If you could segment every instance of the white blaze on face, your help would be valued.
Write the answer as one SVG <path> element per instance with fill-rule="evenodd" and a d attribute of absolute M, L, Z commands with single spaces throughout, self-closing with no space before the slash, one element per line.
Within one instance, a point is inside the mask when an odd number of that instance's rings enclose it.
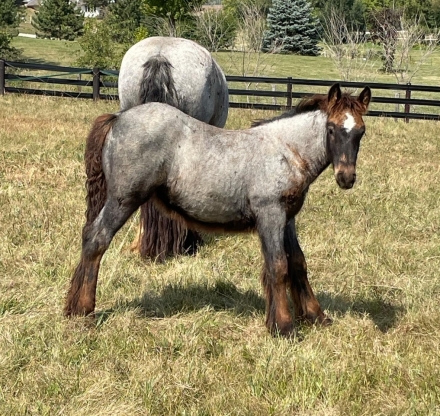
<path fill-rule="evenodd" d="M 353 128 L 356 124 L 354 118 L 350 113 L 346 113 L 346 119 L 344 122 L 343 126 L 346 130 L 349 133 Z"/>

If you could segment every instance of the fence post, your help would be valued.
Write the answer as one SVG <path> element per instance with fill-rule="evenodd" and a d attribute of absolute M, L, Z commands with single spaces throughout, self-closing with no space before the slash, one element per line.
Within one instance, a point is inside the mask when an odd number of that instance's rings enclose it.
<path fill-rule="evenodd" d="M 292 77 L 288 77 L 287 90 L 287 108 L 290 109 L 292 108 L 292 81 L 291 83 Z"/>
<path fill-rule="evenodd" d="M 397 103 L 395 106 L 395 111 L 396 113 L 400 112 L 400 104 Z M 397 92 L 394 94 L 394 98 L 400 98 L 400 94 L 401 93 Z M 398 118 L 394 118 L 395 122 L 398 122 L 399 120 Z"/>
<path fill-rule="evenodd" d="M 276 90 L 276 84 L 271 84 L 271 88 L 272 92 L 275 92 Z M 276 97 L 272 97 L 272 104 L 275 105 L 277 104 L 277 99 Z"/>
<path fill-rule="evenodd" d="M 93 67 L 93 100 L 95 101 L 99 100 L 100 92 L 100 69 L 95 67 L 94 69 Z"/>
<path fill-rule="evenodd" d="M 411 99 L 411 89 L 409 88 L 406 90 L 405 99 Z M 409 103 L 405 103 L 405 112 L 406 114 L 410 113 L 410 105 Z M 409 123 L 409 119 L 407 116 L 405 119 L 406 124 L 407 123 Z M 409 87 L 412 85 L 411 84 L 409 81 L 406 85 Z"/>
<path fill-rule="evenodd" d="M 0 95 L 3 96 L 5 92 L 5 61 L 1 59 L 0 62 Z"/>

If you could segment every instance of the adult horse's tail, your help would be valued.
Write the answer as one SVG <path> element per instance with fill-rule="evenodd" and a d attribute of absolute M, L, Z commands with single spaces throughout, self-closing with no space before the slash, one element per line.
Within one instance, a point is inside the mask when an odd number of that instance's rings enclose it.
<path fill-rule="evenodd" d="M 140 227 L 138 239 L 132 246 L 134 249 L 138 249 L 142 257 L 148 257 L 162 262 L 168 256 L 186 253 L 194 253 L 197 247 L 202 241 L 199 234 L 187 229 L 183 223 L 164 216 L 158 211 L 150 199 L 140 207 Z M 178 108 L 179 104 L 178 96 L 175 87 L 172 72 L 173 67 L 169 61 L 164 57 L 160 55 L 154 55 L 143 65 L 144 69 L 141 84 L 139 98 L 139 104 L 150 102 L 160 102 L 168 104 Z"/>
<path fill-rule="evenodd" d="M 154 55 L 143 65 L 144 69 L 140 88 L 139 101 L 139 105 L 148 102 L 160 102 L 168 104 L 178 108 L 179 104 L 172 74 L 172 65 L 166 58 L 160 55 Z"/>
<path fill-rule="evenodd" d="M 91 224 L 99 214 L 105 204 L 107 193 L 106 182 L 102 166 L 102 152 L 106 137 L 110 129 L 117 118 L 117 114 L 105 114 L 98 117 L 95 121 L 87 138 L 85 153 L 85 165 L 87 178 L 86 182 L 87 198 L 86 224 Z"/>

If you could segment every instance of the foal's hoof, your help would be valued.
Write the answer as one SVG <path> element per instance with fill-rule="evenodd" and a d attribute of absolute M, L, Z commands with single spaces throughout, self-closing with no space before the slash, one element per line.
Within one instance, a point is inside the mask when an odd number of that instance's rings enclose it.
<path fill-rule="evenodd" d="M 306 324 L 313 325 L 323 326 L 324 327 L 332 325 L 333 321 L 331 318 L 326 315 L 322 313 L 318 315 L 312 314 L 314 315 L 305 315 L 298 318 L 299 321 Z"/>
<path fill-rule="evenodd" d="M 270 332 L 272 336 L 277 337 L 290 338 L 292 339 L 297 337 L 297 333 L 295 325 L 291 322 L 290 323 L 282 324 L 280 325 L 276 324 L 270 327 L 269 328 L 269 332 Z"/>
<path fill-rule="evenodd" d="M 74 306 L 67 304 L 64 309 L 63 312 L 64 316 L 68 318 L 77 316 L 82 317 L 93 318 L 95 317 L 94 308 L 92 309 L 89 307 Z"/>
<path fill-rule="evenodd" d="M 329 317 L 325 315 L 316 322 L 317 324 L 325 327 L 330 326 L 333 324 L 333 320 Z"/>

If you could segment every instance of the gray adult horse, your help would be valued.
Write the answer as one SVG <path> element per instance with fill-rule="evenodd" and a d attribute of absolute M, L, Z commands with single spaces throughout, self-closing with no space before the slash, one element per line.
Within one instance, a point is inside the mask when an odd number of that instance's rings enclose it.
<path fill-rule="evenodd" d="M 203 122 L 222 128 L 227 120 L 229 99 L 227 83 L 223 72 L 207 50 L 196 43 L 187 39 L 167 37 L 150 37 L 139 42 L 129 49 L 122 60 L 119 77 L 119 91 L 120 107 L 122 111 L 147 102 L 163 102 L 178 108 L 185 113 Z M 200 235 L 196 232 L 189 230 L 182 224 L 161 215 L 150 201 L 141 206 L 141 217 L 138 238 L 133 247 L 138 248 L 141 256 L 164 261 L 166 256 L 192 252 L 201 241 Z"/>
<path fill-rule="evenodd" d="M 294 321 L 289 308 L 287 289 L 291 292 L 296 318 L 326 324 L 331 321 L 324 314 L 309 284 L 304 256 L 296 236 L 295 217 L 302 207 L 309 187 L 327 166 L 332 164 L 336 181 L 341 188 L 350 189 L 356 180 L 356 162 L 361 139 L 365 131 L 362 115 L 366 112 L 371 98 L 371 91 L 367 86 L 357 98 L 342 93 L 337 83 L 329 91 L 328 96 L 317 96 L 306 99 L 292 112 L 241 131 L 225 130 L 205 124 L 168 105 L 157 103 L 149 103 L 118 114 L 105 114 L 97 118 L 87 139 L 86 151 L 87 195 L 87 220 L 82 233 L 83 241 L 81 259 L 73 275 L 64 310 L 66 315 L 87 315 L 94 312 L 97 280 L 100 262 L 113 237 L 137 208 L 147 200 L 153 201 L 164 212 L 194 228 L 210 231 L 256 231 L 260 237 L 264 260 L 262 279 L 266 297 L 266 324 L 270 332 L 288 336 L 294 333 Z"/>

